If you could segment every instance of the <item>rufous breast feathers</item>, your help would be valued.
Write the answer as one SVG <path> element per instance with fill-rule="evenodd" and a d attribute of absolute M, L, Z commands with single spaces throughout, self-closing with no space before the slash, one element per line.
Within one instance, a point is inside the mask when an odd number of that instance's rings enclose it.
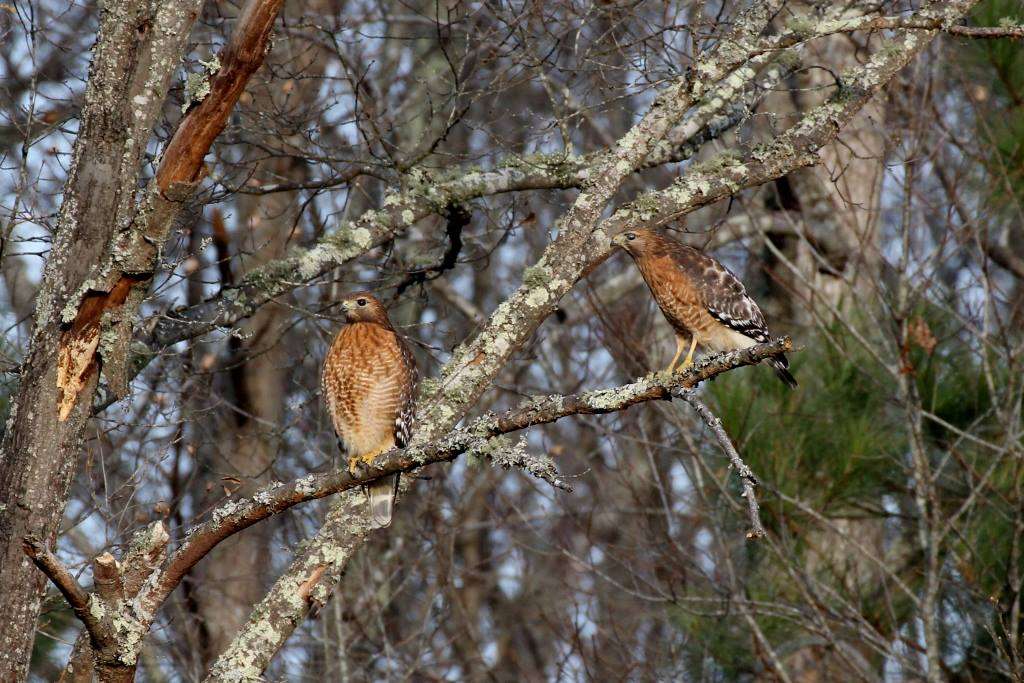
<path fill-rule="evenodd" d="M 415 380 L 409 358 L 395 332 L 378 324 L 358 322 L 345 325 L 335 338 L 325 361 L 322 379 L 325 400 L 337 433 L 349 455 L 356 456 L 392 447 L 395 443 L 396 420 L 404 409 Z"/>

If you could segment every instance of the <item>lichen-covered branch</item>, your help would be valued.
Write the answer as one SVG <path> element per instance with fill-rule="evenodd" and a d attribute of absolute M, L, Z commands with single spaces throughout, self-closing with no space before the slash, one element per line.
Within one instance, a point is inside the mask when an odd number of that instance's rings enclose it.
<path fill-rule="evenodd" d="M 229 502 L 212 511 L 209 520 L 189 530 L 182 545 L 163 563 L 159 561 L 168 540 L 160 522 L 141 532 L 134 541 L 117 576 L 118 590 L 105 596 L 100 588 L 87 599 L 109 619 L 110 643 L 96 653 L 97 663 L 133 671 L 141 645 L 159 609 L 192 567 L 224 539 L 270 516 L 306 502 L 353 489 L 388 474 L 410 471 L 432 463 L 451 461 L 467 451 L 482 450 L 498 465 L 522 467 L 531 474 L 564 488 L 564 482 L 543 459 L 516 452 L 507 457 L 492 452 L 508 445 L 483 446 L 496 437 L 574 415 L 612 413 L 649 400 L 671 400 L 673 391 L 697 386 L 701 382 L 736 368 L 754 364 L 793 348 L 787 337 L 746 349 L 704 358 L 684 372 L 673 375 L 653 375 L 624 386 L 575 394 L 534 397 L 499 415 L 486 415 L 435 440 L 391 451 L 354 475 L 346 469 L 307 476 L 289 483 L 273 483 L 246 499 Z M 254 638 L 264 644 L 260 649 L 233 647 L 220 659 L 212 680 L 249 680 L 230 678 L 231 671 L 252 669 L 239 658 L 256 657 L 264 666 L 292 629 L 288 628 L 280 640 L 273 637 L 284 624 L 299 624 L 311 600 L 324 601 L 350 556 L 375 527 L 366 519 L 361 494 L 345 496 L 333 508 L 326 524 L 254 612 L 240 637 L 250 646 Z M 82 603 L 86 598 L 76 593 L 71 597 Z M 268 652 L 269 642 L 277 644 Z"/>
<path fill-rule="evenodd" d="M 218 56 L 204 63 L 207 72 L 190 76 L 186 113 L 164 151 L 155 178 L 150 182 L 143 204 L 135 216 L 131 228 L 121 233 L 112 248 L 112 274 L 118 278 L 109 291 L 125 291 L 125 300 L 117 303 L 118 312 L 98 331 L 107 341 L 96 350 L 101 354 L 106 385 L 120 399 L 127 394 L 129 381 L 133 373 L 130 366 L 130 348 L 137 310 L 150 289 L 160 247 L 166 242 L 171 226 L 206 174 L 203 160 L 214 142 L 226 125 L 229 117 L 251 77 L 261 66 L 269 46 L 271 32 L 284 0 L 249 0 L 241 12 L 228 43 Z"/>
<path fill-rule="evenodd" d="M 156 522 L 134 536 L 121 564 L 109 553 L 103 553 L 93 561 L 94 590 L 90 593 L 80 586 L 64 565 L 37 539 L 24 539 L 25 553 L 61 591 L 85 627 L 85 631 L 76 642 L 64 677 L 68 680 L 91 680 L 94 672 L 103 683 L 134 680 L 135 666 L 144 631 L 139 631 L 130 607 L 130 601 L 157 566 L 170 540 L 162 523 Z"/>
<path fill-rule="evenodd" d="M 108 553 L 104 553 L 104 562 L 100 563 L 101 575 L 106 574 L 110 579 L 108 583 L 119 583 L 120 600 L 129 600 L 135 597 L 143 584 L 163 562 L 170 538 L 163 522 L 155 522 L 133 535 L 121 562 L 109 562 L 114 558 Z M 83 631 L 76 640 L 60 680 L 65 681 L 93 680 L 93 674 L 98 664 L 88 631 Z M 115 605 L 118 598 L 109 592 L 102 598 Z M 114 650 L 114 657 L 107 657 L 118 661 L 116 643 L 110 643 Z M 122 601 L 120 609 L 125 609 Z M 111 569 L 116 570 L 116 576 Z"/>
<path fill-rule="evenodd" d="M 559 488 L 565 488 L 565 483 L 546 459 L 530 455 L 515 444 L 507 444 L 501 435 L 556 421 L 565 416 L 616 412 L 645 401 L 670 400 L 674 392 L 691 389 L 702 381 L 737 367 L 748 365 L 791 348 L 790 339 L 780 339 L 758 347 L 702 359 L 693 368 L 672 377 L 656 375 L 625 386 L 566 396 L 546 396 L 529 399 L 502 415 L 481 417 L 437 445 L 441 450 L 422 449 L 403 464 L 412 468 L 428 463 L 454 458 L 460 452 L 477 451 L 499 466 L 520 467 Z M 212 667 L 208 681 L 228 682 L 256 680 L 308 611 L 312 595 L 319 604 L 327 599 L 351 554 L 372 530 L 365 512 L 365 501 L 357 494 L 347 495 L 333 507 L 323 527 L 297 554 L 296 558 L 257 607 L 231 644 Z M 340 473 L 319 476 L 333 487 Z M 316 592 L 301 591 L 310 581 L 310 577 L 315 578 Z M 194 531 L 189 539 L 215 530 L 211 527 Z M 263 512 L 251 506 L 242 515 Z M 400 456 L 402 452 L 392 452 L 385 460 Z M 271 489 L 268 494 L 277 496 L 277 489 Z"/>
<path fill-rule="evenodd" d="M 635 171 L 666 137 L 695 101 L 713 90 L 708 85 L 728 76 L 746 60 L 779 2 L 754 3 L 736 18 L 731 31 L 710 56 L 698 60 L 694 70 L 701 78 L 673 83 L 656 97 L 648 111 L 591 170 L 581 192 L 564 217 L 558 236 L 547 248 L 539 262 L 524 273 L 524 284 L 501 304 L 475 339 L 459 347 L 442 370 L 438 388 L 426 403 L 422 415 L 426 428 L 421 427 L 413 440 L 431 440 L 451 428 L 479 398 L 506 362 L 525 342 L 579 279 L 604 258 L 593 258 L 596 244 L 606 256 L 609 236 L 599 223 L 602 212 L 627 175 Z M 693 201 L 693 208 L 707 202 Z"/>
<path fill-rule="evenodd" d="M 402 235 L 416 222 L 431 214 L 443 214 L 449 206 L 460 205 L 482 197 L 512 192 L 546 189 L 571 189 L 584 187 L 607 151 L 582 156 L 541 154 L 512 159 L 491 171 L 457 169 L 438 174 L 416 169 L 405 176 L 403 185 L 386 195 L 380 209 L 365 212 L 359 218 L 342 224 L 310 249 L 296 249 L 284 259 L 271 262 L 251 272 L 239 283 L 203 304 L 165 314 L 145 329 L 153 328 L 139 340 L 150 355 L 181 341 L 200 336 L 220 327 L 233 325 L 268 302 Z M 697 108 L 685 122 L 669 131 L 666 140 L 659 141 L 637 169 L 652 168 L 691 158 L 706 142 L 717 139 L 737 124 L 754 106 L 792 70 L 796 62 L 786 54 L 760 59 L 753 66 L 745 68 L 709 93 L 707 103 Z M 758 78 L 760 67 L 767 66 Z"/>
<path fill-rule="evenodd" d="M 465 427 L 449 431 L 431 441 L 415 440 L 408 448 L 392 450 L 353 475 L 346 469 L 307 476 L 289 483 L 274 483 L 262 489 L 248 499 L 229 502 L 214 510 L 209 520 L 190 530 L 184 543 L 172 555 L 159 581 L 145 588 L 140 595 L 143 610 L 155 608 L 173 591 L 187 571 L 221 541 L 265 518 L 299 504 L 353 488 L 393 473 L 405 472 L 433 463 L 450 461 L 485 439 L 554 421 L 572 415 L 616 412 L 645 401 L 669 399 L 673 387 L 692 387 L 707 379 L 737 367 L 754 364 L 766 358 L 792 349 L 790 339 L 784 338 L 769 343 L 704 359 L 685 372 L 672 377 L 652 376 L 628 385 L 567 396 L 558 395 L 533 398 L 500 415 L 489 415 L 478 418 Z"/>
<path fill-rule="evenodd" d="M 495 311 L 478 336 L 456 350 L 451 361 L 442 369 L 440 382 L 423 412 L 414 447 L 444 434 L 466 413 L 514 351 L 520 347 L 578 280 L 608 256 L 608 237 L 613 228 L 643 222 L 656 224 L 684 214 L 739 189 L 767 181 L 813 161 L 816 150 L 835 139 L 840 130 L 891 77 L 929 43 L 932 33 L 904 34 L 875 53 L 866 65 L 846 75 L 843 90 L 776 140 L 751 151 L 739 162 L 726 159 L 717 168 L 693 169 L 667 190 L 651 193 L 616 213 L 606 224 L 598 224 L 597 217 L 606 199 L 638 161 L 631 152 L 650 153 L 650 139 L 658 137 L 665 113 L 645 116 L 617 145 L 610 155 L 615 164 L 603 168 L 590 180 L 564 220 L 558 237 L 547 249 L 539 262 L 524 273 L 524 284 Z M 971 7 L 970 2 L 931 6 L 926 12 L 952 21 Z M 666 92 L 685 101 L 678 84 Z M 654 108 L 662 106 L 666 100 L 659 98 Z M 751 494 L 747 503 L 757 503 Z"/>
<path fill-rule="evenodd" d="M 858 28 L 837 25 L 834 16 L 811 19 L 774 37 L 763 37 L 765 25 L 781 3 L 754 3 L 732 22 L 730 32 L 694 64 L 692 76 L 667 85 L 641 119 L 607 151 L 580 159 L 544 157 L 522 160 L 488 173 L 461 170 L 435 176 L 412 170 L 376 211 L 369 212 L 311 248 L 252 272 L 249 278 L 217 299 L 161 319 L 145 341 L 153 350 L 235 321 L 272 299 L 391 239 L 425 216 L 485 194 L 539 187 L 577 187 L 581 190 L 540 260 L 523 272 L 522 285 L 494 310 L 477 335 L 457 348 L 421 401 L 419 426 L 408 448 L 386 454 L 358 473 L 330 472 L 267 487 L 251 497 L 223 505 L 193 531 L 128 605 L 133 637 L 147 632 L 158 610 L 188 570 L 224 538 L 296 504 L 346 490 L 385 475 L 452 459 L 469 450 L 479 450 L 499 435 L 573 414 L 611 412 L 642 401 L 664 399 L 714 373 L 786 350 L 788 340 L 706 360 L 688 373 L 672 379 L 654 377 L 613 389 L 570 396 L 538 397 L 500 416 L 485 415 L 457 428 L 507 364 L 576 283 L 610 254 L 610 234 L 633 225 L 661 225 L 744 189 L 770 181 L 816 161 L 817 150 L 835 140 L 842 129 L 887 82 L 931 41 L 937 30 L 907 29 L 869 53 L 865 62 L 842 76 L 836 93 L 778 137 L 690 167 L 669 187 L 645 193 L 605 219 L 607 207 L 626 179 L 653 161 L 681 156 L 674 132 L 686 143 L 731 113 L 731 102 L 765 69 L 774 50 L 791 49 L 813 37 Z M 342 503 L 332 511 L 332 524 L 309 545 L 317 551 L 301 554 L 243 632 L 228 659 L 244 672 L 264 667 L 308 609 L 310 591 L 339 576 L 348 558 L 370 531 L 355 524 L 362 514 Z M 973 2 L 931 3 L 907 19 L 943 26 L 953 23 Z M 753 475 L 747 470 L 743 479 L 754 531 L 759 533 Z M 561 479 L 542 464 L 512 458 L 555 483 Z"/>
<path fill-rule="evenodd" d="M 271 28 L 283 0 L 251 0 L 245 8 L 205 100 L 184 117 L 140 209 L 136 196 L 142 159 L 158 114 L 162 111 L 170 78 L 179 62 L 202 2 L 194 0 L 154 3 L 125 0 L 101 4 L 101 25 L 74 152 L 55 237 L 40 291 L 31 344 L 0 452 L 0 543 L 0 597 L 9 602 L 11 618 L 0 623 L 0 679 L 20 679 L 27 665 L 44 581 L 22 552 L 21 539 L 30 536 L 52 540 L 63 512 L 101 367 L 115 393 L 126 393 L 125 352 L 139 305 L 147 292 L 158 249 L 166 239 L 171 222 L 199 179 L 202 160 L 249 77 L 262 61 Z"/>
<path fill-rule="evenodd" d="M 318 533 L 297 550 L 295 558 L 252 612 L 249 618 L 226 650 L 218 656 L 205 680 L 209 682 L 230 683 L 261 680 L 263 672 L 297 626 L 301 625 L 309 611 L 325 605 L 341 578 L 351 556 L 375 527 L 365 512 L 365 496 L 356 490 L 342 495 L 329 511 Z"/>
<path fill-rule="evenodd" d="M 89 610 L 89 595 L 80 585 L 68 569 L 39 539 L 31 538 L 26 538 L 23 542 L 26 554 L 31 560 L 50 580 L 58 589 L 67 601 L 76 615 L 83 623 L 88 631 L 95 636 L 102 633 L 101 623 Z"/>
<path fill-rule="evenodd" d="M 548 456 L 529 452 L 524 437 L 514 442 L 510 439 L 499 437 L 481 438 L 478 444 L 468 447 L 466 453 L 485 459 L 493 465 L 508 470 L 515 468 L 523 470 L 532 476 L 548 483 L 553 487 L 568 492 L 573 492 L 572 488 L 562 477 L 552 459 Z"/>

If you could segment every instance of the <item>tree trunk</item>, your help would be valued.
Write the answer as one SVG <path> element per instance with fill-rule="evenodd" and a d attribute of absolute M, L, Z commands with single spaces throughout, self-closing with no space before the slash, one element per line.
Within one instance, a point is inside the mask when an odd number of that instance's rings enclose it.
<path fill-rule="evenodd" d="M 94 50 L 90 77 L 56 231 L 37 300 L 33 333 L 0 449 L 0 606 L 7 617 L 0 622 L 0 680 L 23 679 L 30 657 L 45 579 L 22 552 L 22 538 L 32 536 L 50 541 L 56 537 L 82 445 L 83 431 L 89 417 L 99 362 L 94 353 L 99 336 L 94 334 L 93 347 L 82 346 L 82 329 L 98 325 L 102 317 L 124 302 L 127 290 L 96 297 L 95 292 L 104 288 L 109 246 L 118 232 L 132 223 L 142 155 L 201 2 L 182 0 L 166 3 L 122 0 L 107 3 L 101 12 L 100 33 Z"/>

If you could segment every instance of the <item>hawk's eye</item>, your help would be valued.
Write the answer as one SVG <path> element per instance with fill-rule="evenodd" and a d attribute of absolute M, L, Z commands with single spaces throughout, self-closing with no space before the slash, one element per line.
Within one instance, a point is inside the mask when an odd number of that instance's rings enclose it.
<path fill-rule="evenodd" d="M 636 238 L 636 234 L 632 232 L 628 232 L 630 233 L 626 233 L 626 239 L 631 241 L 635 239 Z"/>
<path fill-rule="evenodd" d="M 364 298 L 361 298 L 357 299 L 357 304 L 360 306 L 364 306 L 367 304 L 367 300 Z"/>

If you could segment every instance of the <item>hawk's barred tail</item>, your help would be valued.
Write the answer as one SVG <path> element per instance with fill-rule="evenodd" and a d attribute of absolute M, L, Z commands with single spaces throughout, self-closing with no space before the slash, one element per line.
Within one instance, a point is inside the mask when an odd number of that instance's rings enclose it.
<path fill-rule="evenodd" d="M 370 483 L 366 488 L 371 516 L 374 522 L 381 526 L 387 526 L 391 523 L 394 503 L 397 492 L 399 480 L 399 475 L 395 474 Z"/>
<path fill-rule="evenodd" d="M 792 389 L 798 388 L 798 383 L 788 369 L 788 359 L 783 355 L 767 359 L 768 364 L 772 367 L 779 379 Z"/>

